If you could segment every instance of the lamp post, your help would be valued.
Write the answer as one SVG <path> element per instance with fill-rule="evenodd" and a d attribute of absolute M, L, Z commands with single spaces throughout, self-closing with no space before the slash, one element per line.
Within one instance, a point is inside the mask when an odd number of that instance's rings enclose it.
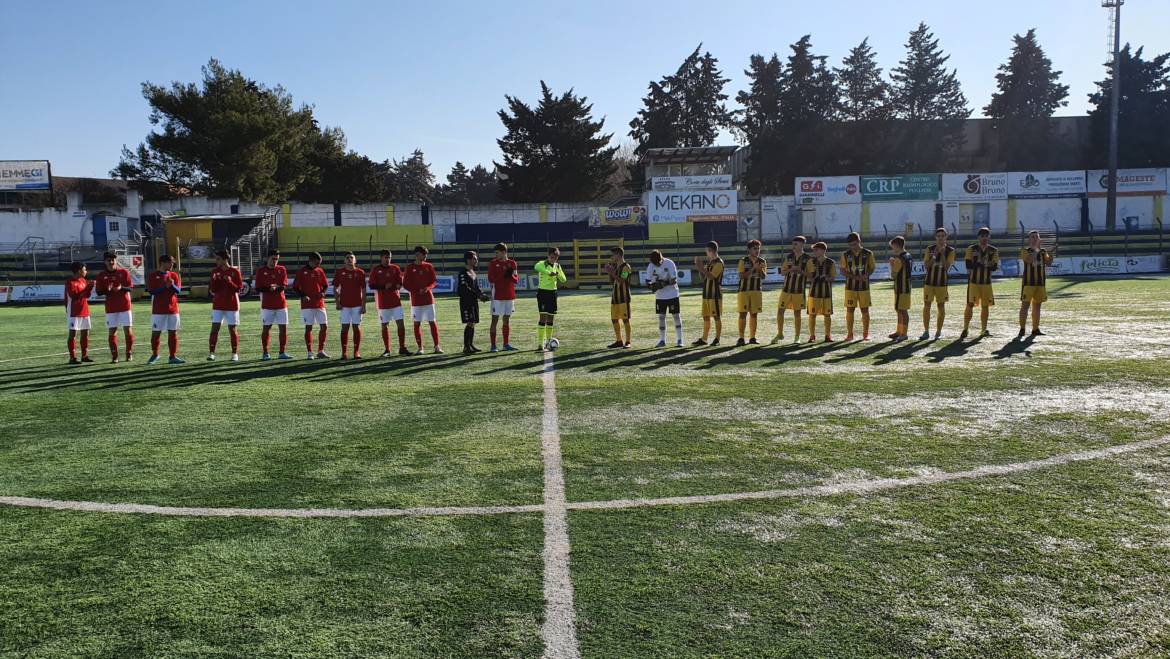
<path fill-rule="evenodd" d="M 1118 148 L 1118 125 L 1120 94 L 1120 9 L 1125 0 L 1102 0 L 1102 6 L 1112 11 L 1111 21 L 1113 29 L 1112 40 L 1112 75 L 1109 122 L 1108 177 L 1106 211 L 1106 230 L 1116 229 Z"/>

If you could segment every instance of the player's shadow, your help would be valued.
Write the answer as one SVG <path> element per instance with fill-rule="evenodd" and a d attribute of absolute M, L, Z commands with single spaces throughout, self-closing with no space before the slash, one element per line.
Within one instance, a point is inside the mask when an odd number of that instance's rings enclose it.
<path fill-rule="evenodd" d="M 992 353 L 994 359 L 1001 360 L 1010 358 L 1021 355 L 1031 358 L 1031 348 L 1035 340 L 1034 337 L 1028 336 L 1021 339 L 1013 339 Z"/>
<path fill-rule="evenodd" d="M 968 353 L 970 349 L 980 342 L 978 338 L 968 341 L 958 338 L 949 343 L 940 347 L 933 351 L 924 354 L 932 363 L 940 363 L 949 358 L 959 357 Z"/>
<path fill-rule="evenodd" d="M 886 365 L 898 361 L 907 359 L 912 357 L 919 352 L 931 346 L 935 342 L 930 340 L 914 340 L 905 342 L 893 349 L 876 357 L 873 363 L 876 365 Z"/>
<path fill-rule="evenodd" d="M 475 360 L 486 358 L 484 353 L 468 355 L 460 353 L 411 357 L 401 357 L 366 359 L 342 363 L 343 368 L 307 374 L 293 379 L 318 381 L 345 380 L 370 375 L 392 374 L 397 376 L 408 375 L 457 367 Z"/>
<path fill-rule="evenodd" d="M 110 367 L 78 367 L 83 368 L 101 368 L 93 372 L 79 375 L 76 369 L 66 369 L 62 374 L 51 379 L 26 380 L 0 383 L 0 389 L 16 393 L 27 393 L 60 390 L 82 390 L 92 388 L 115 389 L 137 391 L 195 386 L 206 384 L 229 384 L 273 377 L 283 377 L 293 372 L 330 368 L 331 364 L 322 360 L 309 363 L 302 361 L 245 364 L 221 363 L 195 363 L 179 366 L 162 363 L 146 367 L 130 365 Z"/>
<path fill-rule="evenodd" d="M 823 358 L 831 353 L 847 348 L 851 344 L 843 341 L 823 342 L 812 344 L 793 344 L 775 349 L 776 357 L 768 366 L 776 366 L 795 361 L 804 361 Z"/>
<path fill-rule="evenodd" d="M 833 358 L 826 360 L 826 363 L 833 364 L 843 363 L 852 360 L 861 359 L 875 354 L 886 348 L 896 344 L 891 340 L 884 341 L 876 341 L 866 345 L 861 348 Z"/>
<path fill-rule="evenodd" d="M 664 367 L 689 365 L 712 359 L 736 349 L 731 345 L 721 345 L 713 348 L 709 347 L 697 347 L 689 349 L 675 349 L 653 361 L 642 365 L 641 370 L 651 370 Z"/>

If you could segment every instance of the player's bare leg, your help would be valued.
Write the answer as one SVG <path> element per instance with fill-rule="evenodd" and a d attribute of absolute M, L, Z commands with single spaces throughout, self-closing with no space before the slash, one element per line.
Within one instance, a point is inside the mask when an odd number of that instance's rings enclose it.
<path fill-rule="evenodd" d="M 809 343 L 816 341 L 815 331 L 816 333 L 816 317 L 814 313 L 810 310 L 808 314 L 809 322 L 809 327 L 810 333 L 807 340 Z"/>
<path fill-rule="evenodd" d="M 1040 329 L 1040 324 L 1041 302 L 1033 302 L 1031 306 L 1032 308 L 1032 336 L 1041 336 L 1045 334 Z"/>
<path fill-rule="evenodd" d="M 848 341 L 853 341 L 854 339 L 855 315 L 853 307 L 847 307 L 846 312 L 847 336 L 845 340 Z"/>
<path fill-rule="evenodd" d="M 622 337 L 621 326 L 621 321 L 618 319 L 612 319 L 611 322 L 615 337 L 615 342 L 607 347 L 612 348 L 619 348 L 624 347 L 624 341 Z"/>
<path fill-rule="evenodd" d="M 991 336 L 988 327 L 990 309 L 990 305 L 984 303 L 981 307 L 980 322 L 981 320 L 981 336 L 984 337 Z"/>
<path fill-rule="evenodd" d="M 802 315 L 800 310 L 794 310 L 794 343 L 798 343 L 800 339 L 802 327 Z"/>
<path fill-rule="evenodd" d="M 830 342 L 833 340 L 831 334 L 831 315 L 827 314 L 823 314 L 824 324 L 824 342 Z"/>
<path fill-rule="evenodd" d="M 715 332 L 715 336 L 713 340 L 710 345 L 714 346 L 718 345 L 720 340 L 722 331 L 722 327 L 721 316 L 716 315 L 714 319 Z"/>
<path fill-rule="evenodd" d="M 926 340 L 930 338 L 931 305 L 930 302 L 924 303 L 923 312 L 923 324 L 924 330 L 919 340 Z"/>
<path fill-rule="evenodd" d="M 941 338 L 943 323 L 944 325 L 945 313 L 945 307 L 943 303 L 939 303 L 938 305 L 936 321 L 936 328 L 935 339 Z"/>
<path fill-rule="evenodd" d="M 784 327 L 785 308 L 781 305 L 777 308 L 776 319 L 776 323 L 777 331 L 771 342 L 772 344 L 776 344 L 784 339 L 783 327 Z"/>
<path fill-rule="evenodd" d="M 749 331 L 750 335 L 747 343 L 754 344 L 758 343 L 757 339 L 758 313 L 749 313 Z"/>
<path fill-rule="evenodd" d="M 861 309 L 863 336 L 863 341 L 867 341 L 870 340 L 870 313 L 868 308 Z"/>
<path fill-rule="evenodd" d="M 1019 327 L 1018 338 L 1024 338 L 1026 331 L 1026 326 L 1028 318 L 1029 306 L 1029 302 L 1025 300 L 1021 302 L 1019 313 Z"/>
<path fill-rule="evenodd" d="M 966 339 L 969 333 L 969 326 L 973 316 L 973 303 L 969 302 L 965 305 L 964 316 L 964 324 L 963 329 L 960 335 L 960 339 Z"/>

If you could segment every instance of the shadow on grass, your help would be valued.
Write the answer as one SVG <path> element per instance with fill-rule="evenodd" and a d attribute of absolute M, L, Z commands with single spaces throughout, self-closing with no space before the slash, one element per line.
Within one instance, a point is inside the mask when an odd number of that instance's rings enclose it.
<path fill-rule="evenodd" d="M 884 365 L 911 358 L 919 352 L 931 346 L 935 342 L 931 340 L 910 340 L 900 344 L 898 347 L 876 357 L 873 362 L 876 365 Z"/>
<path fill-rule="evenodd" d="M 970 349 L 980 342 L 979 338 L 968 341 L 961 338 L 957 338 L 949 343 L 931 352 L 925 353 L 924 357 L 927 357 L 931 363 L 940 363 L 949 358 L 960 357 L 968 353 Z"/>
<path fill-rule="evenodd" d="M 999 360 L 1011 358 L 1017 356 L 1031 357 L 1031 347 L 1035 341 L 1034 337 L 1028 336 L 1021 339 L 1013 339 L 999 349 L 993 352 L 993 358 Z"/>

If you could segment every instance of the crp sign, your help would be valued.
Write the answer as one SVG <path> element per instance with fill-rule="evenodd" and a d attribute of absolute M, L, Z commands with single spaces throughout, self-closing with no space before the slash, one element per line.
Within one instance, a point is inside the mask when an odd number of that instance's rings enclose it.
<path fill-rule="evenodd" d="M 927 174 L 913 174 L 896 176 L 864 176 L 860 178 L 862 197 L 862 201 L 932 200 L 937 200 L 939 195 L 939 175 Z"/>

